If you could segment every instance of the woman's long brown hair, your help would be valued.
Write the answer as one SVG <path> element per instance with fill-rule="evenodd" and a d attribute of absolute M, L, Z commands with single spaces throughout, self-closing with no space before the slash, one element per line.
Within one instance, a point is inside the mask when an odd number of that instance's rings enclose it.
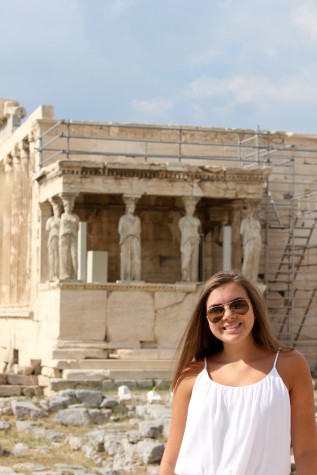
<path fill-rule="evenodd" d="M 265 302 L 261 293 L 256 286 L 252 283 L 242 274 L 229 271 L 227 272 L 218 272 L 205 282 L 196 305 L 179 344 L 176 354 L 178 357 L 175 373 L 172 383 L 172 389 L 175 389 L 178 381 L 185 369 L 194 361 L 200 360 L 212 354 L 220 352 L 223 347 L 223 343 L 212 334 L 206 315 L 206 304 L 209 294 L 215 289 L 223 285 L 234 282 L 244 288 L 252 305 L 255 318 L 252 333 L 255 341 L 262 346 L 274 351 L 289 348 L 278 340 L 274 335 Z"/>

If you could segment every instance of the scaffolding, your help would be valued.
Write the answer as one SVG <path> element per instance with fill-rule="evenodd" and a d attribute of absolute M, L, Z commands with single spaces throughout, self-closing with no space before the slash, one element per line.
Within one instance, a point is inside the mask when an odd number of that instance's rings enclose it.
<path fill-rule="evenodd" d="M 316 229 L 317 213 L 317 138 L 293 137 L 283 133 L 263 131 L 252 131 L 195 127 L 157 126 L 151 125 L 60 121 L 53 124 L 38 138 L 40 166 L 46 166 L 57 160 L 81 160 L 108 161 L 121 159 L 127 162 L 159 163 L 163 161 L 172 164 L 190 164 L 223 168 L 270 168 L 271 172 L 267 178 L 259 215 L 263 234 L 263 253 L 260 276 L 265 287 L 265 296 L 275 330 L 280 339 L 302 351 L 308 359 L 313 370 L 317 370 L 317 317 L 316 312 L 317 288 L 317 233 Z"/>
<path fill-rule="evenodd" d="M 316 195 L 317 191 L 317 150 L 313 148 L 301 148 L 293 144 L 283 147 L 261 146 L 261 131 L 252 138 L 254 146 L 252 163 L 250 151 L 241 156 L 242 163 L 246 157 L 250 163 L 246 166 L 257 166 L 265 164 L 273 169 L 268 178 L 259 218 L 264 232 L 263 281 L 266 286 L 265 294 L 269 310 L 277 336 L 286 343 L 301 350 L 307 357 L 312 367 L 316 372 L 317 315 L 316 317 L 317 237 L 316 225 L 317 217 Z M 240 149 L 246 145 L 239 143 Z"/>

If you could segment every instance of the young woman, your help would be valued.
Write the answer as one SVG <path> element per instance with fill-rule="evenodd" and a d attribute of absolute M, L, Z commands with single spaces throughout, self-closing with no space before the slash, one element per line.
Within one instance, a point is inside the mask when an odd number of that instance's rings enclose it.
<path fill-rule="evenodd" d="M 292 445 L 298 475 L 315 475 L 317 471 L 317 437 L 312 380 L 308 364 L 302 354 L 282 344 L 274 337 L 263 298 L 255 286 L 242 275 L 229 272 L 221 272 L 209 279 L 205 284 L 180 344 L 180 355 L 173 384 L 173 397 L 170 433 L 160 467 L 159 475 L 289 475 L 291 471 L 290 462 L 290 449 Z"/>

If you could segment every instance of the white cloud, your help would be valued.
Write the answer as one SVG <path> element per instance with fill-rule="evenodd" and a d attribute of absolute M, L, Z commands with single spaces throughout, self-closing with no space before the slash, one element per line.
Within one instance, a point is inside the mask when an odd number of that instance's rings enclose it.
<path fill-rule="evenodd" d="M 215 97 L 223 94 L 228 92 L 228 80 L 209 76 L 203 76 L 197 79 L 190 82 L 186 89 L 186 96 L 196 99 L 203 99 Z"/>
<path fill-rule="evenodd" d="M 187 88 L 186 95 L 195 100 L 200 100 L 222 96 L 234 102 L 258 102 L 259 104 L 268 100 L 275 100 L 281 102 L 285 102 L 289 101 L 297 103 L 305 103 L 317 102 L 317 90 L 315 84 L 315 80 L 317 72 L 316 68 L 311 68 L 311 70 L 307 69 L 297 73 L 296 75 L 290 76 L 286 75 L 278 79 L 267 76 L 263 76 L 239 74 L 226 78 L 217 78 L 204 76 L 191 82 Z"/>
<path fill-rule="evenodd" d="M 123 15 L 127 12 L 130 7 L 134 5 L 135 1 L 133 0 L 111 0 L 110 4 L 106 6 L 110 14 L 114 16 L 118 16 Z"/>
<path fill-rule="evenodd" d="M 173 104 L 171 100 L 165 99 L 153 99 L 149 100 L 132 100 L 130 104 L 137 117 L 144 117 L 148 120 L 152 120 L 154 118 L 161 118 L 163 119 L 167 117 L 169 113 L 173 110 Z"/>
<path fill-rule="evenodd" d="M 205 65 L 212 62 L 212 61 L 221 59 L 225 54 L 225 51 L 221 48 L 217 49 L 217 48 L 212 47 L 205 50 L 200 50 L 194 54 L 193 55 L 190 61 L 193 66 L 198 67 Z"/>
<path fill-rule="evenodd" d="M 317 6 L 315 2 L 309 2 L 294 9 L 292 13 L 292 21 L 296 24 L 302 29 L 303 33 L 310 37 L 313 41 L 317 41 Z"/>

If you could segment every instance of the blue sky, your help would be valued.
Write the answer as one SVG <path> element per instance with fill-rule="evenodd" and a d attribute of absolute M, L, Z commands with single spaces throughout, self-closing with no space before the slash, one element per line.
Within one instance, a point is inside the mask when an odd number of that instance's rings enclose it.
<path fill-rule="evenodd" d="M 6 0 L 1 6 L 0 51 L 0 98 L 16 98 L 29 114 L 41 104 L 53 105 L 56 117 L 62 119 L 190 125 L 304 132 L 317 133 L 317 0 Z"/>

